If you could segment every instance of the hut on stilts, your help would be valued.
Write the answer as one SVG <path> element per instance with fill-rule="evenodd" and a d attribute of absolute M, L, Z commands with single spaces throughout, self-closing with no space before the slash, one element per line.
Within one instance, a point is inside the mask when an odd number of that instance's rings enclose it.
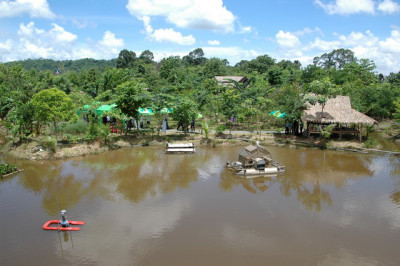
<path fill-rule="evenodd" d="M 322 111 L 322 107 L 320 104 L 310 105 L 308 109 L 304 111 L 302 119 L 306 124 L 306 130 L 308 138 L 312 134 L 321 134 L 319 127 L 325 128 L 324 127 L 330 124 L 336 124 L 336 127 L 332 130 L 331 134 L 338 134 L 341 140 L 342 135 L 350 134 L 359 137 L 360 142 L 362 139 L 362 130 L 364 125 L 371 125 L 379 123 L 370 117 L 352 108 L 349 96 L 337 96 L 336 98 L 332 98 L 327 101 Z"/>

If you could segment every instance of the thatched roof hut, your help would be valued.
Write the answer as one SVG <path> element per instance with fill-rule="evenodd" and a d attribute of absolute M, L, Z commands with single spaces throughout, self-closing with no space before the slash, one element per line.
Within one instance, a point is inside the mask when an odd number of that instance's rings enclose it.
<path fill-rule="evenodd" d="M 240 83 L 245 83 L 247 81 L 247 77 L 243 76 L 215 76 L 215 78 L 220 85 L 227 86 L 231 85 L 232 87 L 233 83 L 232 80 L 237 82 Z"/>
<path fill-rule="evenodd" d="M 377 121 L 367 116 L 356 110 L 351 108 L 350 96 L 337 96 L 336 98 L 332 98 L 328 100 L 326 104 L 322 114 L 322 107 L 320 104 L 312 105 L 306 110 L 304 112 L 302 119 L 303 121 L 310 122 L 317 124 L 334 124 L 332 123 L 341 124 L 369 124 L 367 125 L 377 124 Z"/>
<path fill-rule="evenodd" d="M 312 133 L 321 133 L 318 129 L 314 128 L 315 125 L 337 124 L 337 127 L 331 133 L 338 133 L 341 139 L 342 134 L 354 134 L 355 137 L 358 134 L 361 142 L 362 133 L 361 135 L 363 125 L 371 125 L 379 123 L 372 118 L 352 108 L 349 96 L 338 96 L 330 99 L 326 103 L 322 113 L 322 107 L 320 104 L 310 105 L 308 109 L 304 111 L 302 119 L 307 125 L 308 137 Z M 353 125 L 352 127 L 348 127 L 349 125 Z"/>

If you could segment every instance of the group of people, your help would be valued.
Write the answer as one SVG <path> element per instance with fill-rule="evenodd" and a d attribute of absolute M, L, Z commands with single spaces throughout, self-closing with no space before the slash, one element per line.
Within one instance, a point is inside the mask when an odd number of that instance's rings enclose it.
<path fill-rule="evenodd" d="M 195 120 L 193 119 L 190 125 L 190 131 L 195 132 Z M 181 127 L 181 130 L 185 131 L 184 124 L 181 122 L 179 122 L 177 128 L 178 131 Z M 188 131 L 189 131 L 188 127 L 187 130 Z"/>
<path fill-rule="evenodd" d="M 300 125 L 299 123 L 296 119 L 293 123 L 293 125 L 290 121 L 286 121 L 285 128 L 285 134 L 288 135 L 290 134 L 300 136 L 303 134 L 303 130 L 304 126 L 303 121 L 300 120 Z"/>

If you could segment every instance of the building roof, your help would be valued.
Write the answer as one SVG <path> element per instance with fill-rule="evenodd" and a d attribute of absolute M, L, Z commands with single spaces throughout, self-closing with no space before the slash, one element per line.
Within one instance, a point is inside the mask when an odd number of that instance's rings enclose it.
<path fill-rule="evenodd" d="M 351 108 L 350 96 L 337 96 L 336 98 L 332 98 L 328 100 L 324 108 L 323 115 L 322 112 L 322 106 L 319 104 L 314 105 L 310 105 L 308 109 L 304 111 L 302 119 L 305 121 L 309 122 L 330 124 L 334 123 L 349 124 L 355 123 L 356 124 L 377 124 L 377 121 L 366 115 L 356 110 Z"/>
<path fill-rule="evenodd" d="M 247 77 L 245 76 L 215 76 L 215 80 L 216 79 L 218 83 L 227 84 L 232 84 L 232 80 L 237 82 L 239 83 L 243 83 L 247 81 Z"/>

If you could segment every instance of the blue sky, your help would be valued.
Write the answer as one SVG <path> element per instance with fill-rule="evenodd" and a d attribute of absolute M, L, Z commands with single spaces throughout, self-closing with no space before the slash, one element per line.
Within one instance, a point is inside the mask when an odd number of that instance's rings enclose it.
<path fill-rule="evenodd" d="M 250 60 L 260 55 L 266 54 L 278 60 L 299 60 L 304 67 L 312 62 L 314 57 L 339 48 L 351 49 L 358 58 L 367 58 L 373 60 L 377 66 L 377 71 L 386 74 L 400 71 L 400 0 L 244 0 L 115 0 L 111 1 L 91 0 L 0 0 L 0 62 L 5 62 L 30 58 L 49 58 L 58 60 L 88 58 L 105 59 L 116 58 L 121 49 L 133 50 L 138 55 L 147 48 L 153 52 L 156 60 L 172 55 L 184 56 L 196 48 L 202 48 L 207 58 L 216 57 L 227 60 L 233 65 L 242 60 Z"/>

